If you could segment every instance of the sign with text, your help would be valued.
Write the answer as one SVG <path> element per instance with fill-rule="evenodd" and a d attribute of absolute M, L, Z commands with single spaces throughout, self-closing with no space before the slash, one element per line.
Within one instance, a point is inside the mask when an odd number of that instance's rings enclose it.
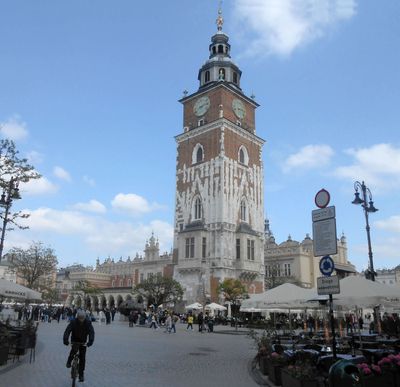
<path fill-rule="evenodd" d="M 312 221 L 314 222 L 324 220 L 335 217 L 335 206 L 331 206 L 329 207 L 320 209 L 312 211 Z"/>
<path fill-rule="evenodd" d="M 337 276 L 332 276 L 328 277 L 318 277 L 317 280 L 317 291 L 318 295 L 322 295 L 339 294 L 340 292 L 339 277 Z"/>
<path fill-rule="evenodd" d="M 313 222 L 313 244 L 314 256 L 320 256 L 333 255 L 337 254 L 337 245 L 336 222 L 336 218 L 331 218 L 327 219 Z"/>

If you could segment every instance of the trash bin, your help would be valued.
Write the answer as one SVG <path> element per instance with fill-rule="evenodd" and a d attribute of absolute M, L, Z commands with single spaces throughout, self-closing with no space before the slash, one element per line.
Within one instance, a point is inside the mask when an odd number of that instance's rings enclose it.
<path fill-rule="evenodd" d="M 329 382 L 329 387 L 344 387 L 361 386 L 362 384 L 360 372 L 356 365 L 351 362 L 347 360 L 339 360 L 330 367 L 328 378 Z"/>

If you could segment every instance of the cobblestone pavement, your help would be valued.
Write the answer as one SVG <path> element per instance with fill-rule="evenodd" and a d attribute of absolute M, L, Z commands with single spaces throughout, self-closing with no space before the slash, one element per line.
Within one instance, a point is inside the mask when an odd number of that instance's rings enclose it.
<path fill-rule="evenodd" d="M 151 386 L 174 387 L 200 387 L 204 386 L 215 387 L 246 387 L 257 386 L 249 373 L 248 365 L 255 354 L 253 343 L 246 335 L 238 335 L 211 333 L 199 333 L 196 325 L 194 331 L 187 331 L 185 325 L 177 324 L 177 334 L 166 334 L 163 327 L 157 330 L 140 327 L 129 328 L 127 323 L 117 321 L 108 326 L 94 323 L 96 335 L 94 346 L 87 349 L 87 360 L 85 376 L 85 382 L 77 385 L 99 387 Z M 69 348 L 62 344 L 62 335 L 67 323 L 62 321 L 59 323 L 41 323 L 39 327 L 35 362 L 29 365 L 29 355 L 24 357 L 21 364 L 0 374 L 0 387 L 62 387 L 71 385 L 69 370 L 65 366 Z M 217 326 L 216 330 L 226 331 L 231 328 Z"/>

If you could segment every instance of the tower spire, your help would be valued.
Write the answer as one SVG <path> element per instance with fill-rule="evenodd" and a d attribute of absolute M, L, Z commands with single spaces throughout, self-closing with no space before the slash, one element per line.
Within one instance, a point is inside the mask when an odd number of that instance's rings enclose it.
<path fill-rule="evenodd" d="M 219 3 L 218 16 L 216 20 L 217 28 L 218 31 L 222 31 L 222 27 L 224 22 L 222 15 L 222 1 L 219 1 Z"/>

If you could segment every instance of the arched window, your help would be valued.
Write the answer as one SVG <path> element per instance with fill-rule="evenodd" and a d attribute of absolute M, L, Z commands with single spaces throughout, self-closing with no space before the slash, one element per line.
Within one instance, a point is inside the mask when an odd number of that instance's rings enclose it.
<path fill-rule="evenodd" d="M 242 200 L 240 206 L 240 220 L 246 222 L 247 222 L 247 210 L 246 201 L 244 200 Z"/>
<path fill-rule="evenodd" d="M 223 47 L 223 45 L 218 45 L 218 53 L 223 53 L 224 52 Z"/>
<path fill-rule="evenodd" d="M 120 279 L 119 284 L 120 287 L 123 287 L 123 279 Z"/>
<path fill-rule="evenodd" d="M 194 211 L 193 216 L 194 214 L 194 220 L 200 220 L 202 217 L 202 205 L 200 197 L 196 197 L 195 201 L 194 202 Z"/>
<path fill-rule="evenodd" d="M 204 158 L 204 150 L 203 146 L 199 143 L 195 145 L 194 149 L 193 147 L 192 158 L 192 164 L 195 164 L 203 162 Z"/>
<path fill-rule="evenodd" d="M 242 146 L 239 149 L 238 155 L 238 159 L 239 163 L 243 164 L 244 165 L 248 165 L 249 161 L 248 153 L 246 147 Z"/>
<path fill-rule="evenodd" d="M 127 284 L 128 286 L 132 286 L 132 280 L 130 279 L 128 279 Z"/>
<path fill-rule="evenodd" d="M 216 54 L 216 48 L 214 45 L 212 48 L 213 54 Z"/>
<path fill-rule="evenodd" d="M 199 163 L 203 161 L 203 149 L 200 147 L 199 147 L 196 154 L 196 163 Z"/>
<path fill-rule="evenodd" d="M 237 74 L 236 72 L 233 72 L 233 81 L 236 85 L 238 83 L 238 79 Z"/>
<path fill-rule="evenodd" d="M 205 83 L 209 82 L 210 80 L 210 72 L 207 70 L 205 73 Z"/>

